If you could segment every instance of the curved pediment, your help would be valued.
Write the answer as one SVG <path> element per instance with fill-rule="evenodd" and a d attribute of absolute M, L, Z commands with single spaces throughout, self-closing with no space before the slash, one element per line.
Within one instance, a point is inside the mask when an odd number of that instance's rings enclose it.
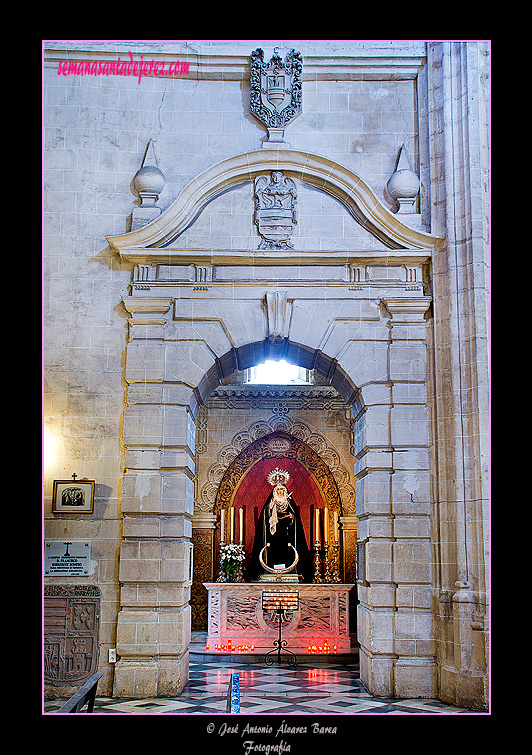
<path fill-rule="evenodd" d="M 400 221 L 398 216 L 388 210 L 379 200 L 371 188 L 350 169 L 331 159 L 311 153 L 288 149 L 263 149 L 226 158 L 206 169 L 189 182 L 169 207 L 154 220 L 136 231 L 117 236 L 108 236 L 107 240 L 113 249 L 126 259 L 133 250 L 144 250 L 146 258 L 158 256 L 156 250 L 178 248 L 180 235 L 187 229 L 208 203 L 229 189 L 243 183 L 252 181 L 259 175 L 278 170 L 332 196 L 340 202 L 360 225 L 391 250 L 409 250 L 430 253 L 442 243 L 442 239 L 420 230 L 412 229 Z"/>

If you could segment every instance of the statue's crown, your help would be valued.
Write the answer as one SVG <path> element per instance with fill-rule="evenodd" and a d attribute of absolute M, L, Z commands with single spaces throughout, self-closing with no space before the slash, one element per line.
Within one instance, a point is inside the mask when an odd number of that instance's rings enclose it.
<path fill-rule="evenodd" d="M 267 479 L 269 483 L 273 486 L 280 484 L 286 484 L 290 478 L 290 474 L 286 471 L 282 470 L 277 467 L 268 474 Z"/>

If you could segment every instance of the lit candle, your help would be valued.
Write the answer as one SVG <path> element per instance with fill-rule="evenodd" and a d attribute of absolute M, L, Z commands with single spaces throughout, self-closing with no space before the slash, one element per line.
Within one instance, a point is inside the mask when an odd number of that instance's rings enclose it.
<path fill-rule="evenodd" d="M 230 542 L 233 543 L 234 541 L 234 507 L 230 507 Z"/>
<path fill-rule="evenodd" d="M 338 512 L 334 510 L 334 537 L 336 544 L 338 541 Z"/>
<path fill-rule="evenodd" d="M 225 535 L 224 531 L 225 519 L 225 509 L 222 508 L 221 513 L 221 542 L 225 542 Z"/>
<path fill-rule="evenodd" d="M 320 537 L 319 528 L 319 511 L 320 510 L 316 509 L 315 514 L 315 542 L 319 542 L 319 535 Z"/>
<path fill-rule="evenodd" d="M 329 541 L 329 537 L 328 539 L 329 532 L 328 509 L 329 508 L 325 507 L 324 512 L 324 540 L 327 544 Z"/>
<path fill-rule="evenodd" d="M 240 508 L 239 515 L 239 523 L 240 529 L 239 527 L 240 537 L 240 543 L 242 546 L 243 540 L 243 510 L 244 509 Z"/>

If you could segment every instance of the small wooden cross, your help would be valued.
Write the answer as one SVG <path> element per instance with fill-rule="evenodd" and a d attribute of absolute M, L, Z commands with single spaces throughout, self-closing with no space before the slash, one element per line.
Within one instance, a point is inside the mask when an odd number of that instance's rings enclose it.
<path fill-rule="evenodd" d="M 75 481 L 75 480 L 77 476 L 77 475 L 78 474 L 74 473 L 71 475 L 74 481 Z"/>

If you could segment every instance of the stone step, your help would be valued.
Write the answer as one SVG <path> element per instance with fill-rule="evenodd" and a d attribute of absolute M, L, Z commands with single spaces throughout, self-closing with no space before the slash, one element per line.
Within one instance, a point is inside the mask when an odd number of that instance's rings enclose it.
<path fill-rule="evenodd" d="M 229 653 L 219 652 L 214 653 L 189 651 L 189 660 L 197 663 L 222 662 L 228 661 L 238 663 L 261 664 L 265 663 L 265 653 L 238 653 L 237 651 Z M 321 654 L 317 653 L 305 654 L 296 653 L 297 664 L 328 664 L 332 663 L 342 665 L 358 665 L 359 661 L 358 649 L 354 653 L 337 653 Z M 281 653 L 281 665 L 289 665 L 288 655 Z M 272 665 L 279 663 L 276 656 Z"/>
<path fill-rule="evenodd" d="M 206 650 L 206 643 L 207 633 L 193 632 L 189 646 L 189 660 L 196 662 L 210 662 L 231 661 L 241 663 L 264 663 L 267 650 L 241 653 L 236 650 L 229 652 Z M 296 652 L 297 664 L 304 664 L 313 663 L 318 664 L 335 663 L 344 665 L 359 664 L 359 650 L 358 645 L 354 645 L 348 652 L 312 653 Z M 288 658 L 292 657 L 281 651 L 281 661 L 283 665 L 288 665 Z M 278 662 L 277 655 L 272 653 L 274 664 Z"/>

